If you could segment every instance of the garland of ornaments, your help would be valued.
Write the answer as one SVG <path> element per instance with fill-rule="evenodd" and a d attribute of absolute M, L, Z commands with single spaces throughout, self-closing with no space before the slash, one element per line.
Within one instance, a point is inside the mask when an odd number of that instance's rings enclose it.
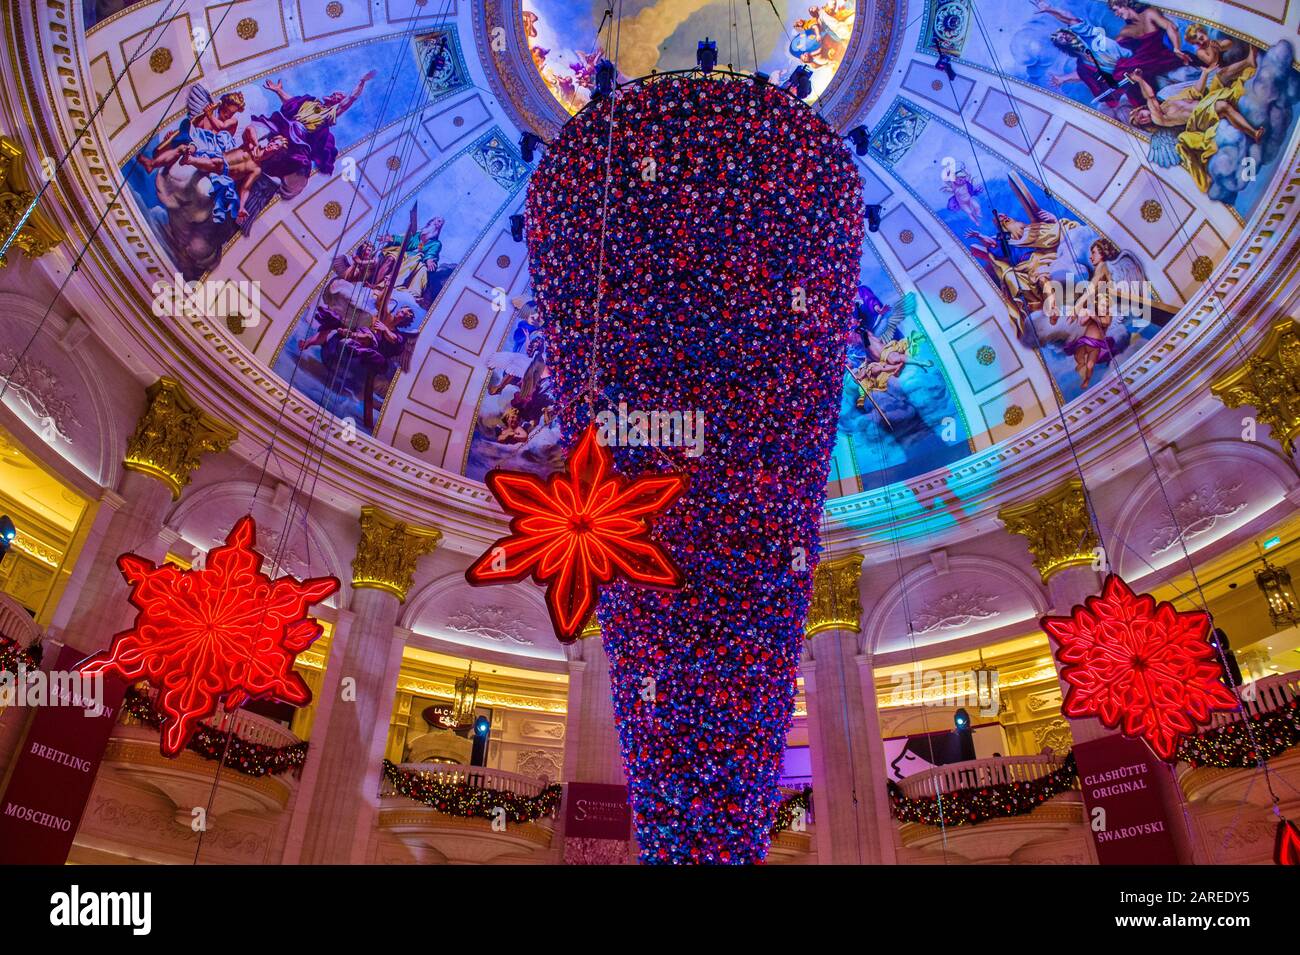
<path fill-rule="evenodd" d="M 292 770 L 296 775 L 300 775 L 309 747 L 307 741 L 276 747 L 245 740 L 236 735 L 229 739 L 229 748 L 225 757 L 225 765 L 236 772 L 253 777 L 282 774 Z M 219 761 L 226 748 L 229 734 L 216 728 L 201 724 L 186 743 L 186 748 L 206 760 Z M 138 722 L 160 730 L 165 720 L 148 696 L 133 687 L 127 690 L 122 706 L 123 711 Z"/>
<path fill-rule="evenodd" d="M 39 668 L 42 657 L 42 649 L 40 643 L 35 643 L 30 646 L 25 647 L 12 638 L 0 636 L 0 673 L 11 673 L 16 675 L 23 669 L 30 671 Z"/>
<path fill-rule="evenodd" d="M 1074 756 L 1071 752 L 1056 770 L 1037 780 L 963 789 L 934 798 L 911 798 L 906 796 L 899 785 L 891 780 L 886 783 L 893 816 L 902 822 L 942 826 L 975 825 L 991 819 L 1017 816 L 1029 813 L 1054 796 L 1074 788 L 1079 776 Z"/>
<path fill-rule="evenodd" d="M 439 812 L 457 817 L 494 819 L 497 808 L 504 809 L 508 821 L 518 823 L 531 822 L 543 817 L 554 815 L 560 805 L 563 788 L 558 784 L 547 785 L 537 796 L 526 796 L 462 782 L 451 782 L 436 774 L 425 771 L 405 770 L 385 758 L 382 773 L 398 794 L 429 806 Z"/>
<path fill-rule="evenodd" d="M 1232 768 L 1254 768 L 1261 760 L 1270 759 L 1300 744 L 1300 698 L 1280 708 L 1261 713 L 1183 739 L 1177 757 L 1195 767 Z"/>
<path fill-rule="evenodd" d="M 806 786 L 799 792 L 792 793 L 785 797 L 778 808 L 776 825 L 772 829 L 773 834 L 786 830 L 791 829 L 797 817 L 810 811 L 811 807 L 812 787 Z"/>

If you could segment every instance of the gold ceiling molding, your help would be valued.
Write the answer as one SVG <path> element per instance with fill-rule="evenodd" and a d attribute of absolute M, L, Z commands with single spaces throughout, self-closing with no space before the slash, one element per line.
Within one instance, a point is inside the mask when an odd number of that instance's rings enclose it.
<path fill-rule="evenodd" d="M 502 692 L 480 687 L 477 697 L 478 704 L 490 707 L 498 707 L 565 716 L 567 712 L 567 697 L 554 699 Z M 455 699 L 455 689 L 453 683 L 446 683 L 402 673 L 398 681 L 398 690 L 420 697 L 435 699 Z"/>
<path fill-rule="evenodd" d="M 418 558 L 432 552 L 442 539 L 442 532 L 436 528 L 405 523 L 370 505 L 362 506 L 360 517 L 361 537 L 352 563 L 354 588 L 370 588 L 383 590 L 394 595 L 403 603 L 414 582 L 414 574 Z"/>
<path fill-rule="evenodd" d="M 1099 542 L 1091 521 L 1082 482 L 1075 477 L 1039 498 L 1025 503 L 1004 507 L 997 514 L 1008 531 L 1026 538 L 1035 565 L 1045 584 L 1056 573 L 1069 567 L 1094 564 Z"/>
<path fill-rule="evenodd" d="M 29 258 L 38 258 L 63 242 L 66 236 L 46 215 L 40 208 L 34 208 L 24 223 L 23 218 L 36 198 L 26 174 L 24 149 L 14 140 L 0 133 L 0 239 L 7 237 L 22 224 L 13 244 Z M 0 257 L 0 268 L 7 264 L 5 257 Z"/>
<path fill-rule="evenodd" d="M 805 635 L 807 639 L 821 632 L 832 630 L 846 630 L 860 634 L 862 612 L 858 592 L 863 555 L 851 554 L 841 558 L 821 561 L 815 569 L 813 592 L 805 626 Z"/>
<path fill-rule="evenodd" d="M 1274 323 L 1264 339 L 1248 359 L 1211 381 L 1210 392 L 1230 409 L 1249 404 L 1255 408 L 1258 419 L 1270 426 L 1273 435 L 1288 456 L 1294 454 L 1296 437 L 1300 435 L 1300 330 L 1293 319 L 1285 318 Z"/>
<path fill-rule="evenodd" d="M 128 469 L 149 475 L 169 485 L 174 499 L 178 499 L 200 464 L 203 454 L 226 451 L 239 434 L 235 428 L 203 411 L 188 396 L 180 382 L 164 376 L 147 389 L 148 404 L 128 442 L 124 465 Z"/>

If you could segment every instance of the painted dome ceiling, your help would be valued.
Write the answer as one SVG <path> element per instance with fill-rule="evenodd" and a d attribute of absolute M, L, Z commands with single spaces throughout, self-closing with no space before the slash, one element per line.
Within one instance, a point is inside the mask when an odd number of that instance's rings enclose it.
<path fill-rule="evenodd" d="M 521 210 L 530 169 L 516 146 L 524 125 L 547 135 L 588 97 L 592 58 L 614 48 L 627 75 L 691 66 L 698 38 L 716 38 L 721 62 L 783 76 L 801 61 L 813 68 L 817 108 L 845 132 L 862 125 L 869 147 L 859 160 L 865 202 L 881 207 L 879 226 L 862 249 L 858 319 L 845 376 L 830 494 L 841 498 L 929 472 L 955 473 L 959 463 L 1051 418 L 1155 344 L 1175 313 L 1230 255 L 1291 145 L 1300 86 L 1292 39 L 1280 37 L 1281 0 L 1234 4 L 1188 0 L 1177 11 L 1084 0 L 976 4 L 967 0 L 822 0 L 627 0 L 612 27 L 599 0 L 320 0 L 227 2 L 84 0 L 85 54 L 102 123 L 136 220 L 168 269 L 147 271 L 162 309 L 177 279 L 224 279 L 257 294 L 252 317 L 229 313 L 225 332 L 258 363 L 355 429 L 427 465 L 478 480 L 495 465 L 547 470 L 558 461 L 544 342 L 530 300 L 524 245 L 511 240 L 508 218 Z M 1125 314 L 1089 322 L 1054 308 L 1046 289 L 1106 278 L 1143 290 Z M 351 329 L 357 346 L 343 356 L 338 329 Z M 392 279 L 391 303 L 380 321 L 377 298 Z M 952 74 L 936 67 L 936 50 L 950 58 Z"/>

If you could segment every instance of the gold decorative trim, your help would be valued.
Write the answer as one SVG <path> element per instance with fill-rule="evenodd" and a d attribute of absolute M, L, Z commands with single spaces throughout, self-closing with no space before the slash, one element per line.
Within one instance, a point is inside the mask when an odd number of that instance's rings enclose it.
<path fill-rule="evenodd" d="M 22 223 L 13 244 L 30 259 L 38 258 L 63 242 L 66 236 L 45 214 L 39 207 L 34 208 L 23 223 L 23 217 L 36 198 L 27 176 L 24 162 L 25 154 L 19 142 L 0 134 L 0 237 L 8 237 Z M 6 264 L 5 258 L 0 256 L 0 268 Z"/>
<path fill-rule="evenodd" d="M 441 813 L 431 807 L 422 807 L 407 809 L 381 809 L 379 815 L 379 827 L 388 829 L 407 828 L 454 829 L 480 833 L 494 837 L 501 834 L 493 831 L 491 820 L 475 817 L 460 817 Z M 508 823 L 506 833 L 520 837 L 545 848 L 550 846 L 552 835 L 551 831 L 531 823 Z M 390 798 L 407 798 L 398 796 Z"/>
<path fill-rule="evenodd" d="M 391 593 L 404 603 L 414 582 L 414 572 L 418 558 L 432 552 L 442 539 L 442 532 L 436 528 L 404 523 L 372 506 L 362 506 L 360 517 L 361 537 L 353 562 L 353 587 L 378 589 Z"/>
<path fill-rule="evenodd" d="M 822 561 L 815 569 L 813 592 L 805 626 L 805 635 L 807 639 L 821 632 L 832 630 L 846 630 L 860 634 L 862 613 L 858 589 L 863 555 L 851 554 L 838 559 Z"/>
<path fill-rule="evenodd" d="M 207 414 L 190 399 L 179 381 L 164 376 L 147 389 L 148 404 L 128 442 L 124 465 L 128 469 L 149 475 L 168 485 L 174 499 L 178 499 L 200 464 L 202 454 L 226 451 L 239 434 L 234 427 Z"/>
<path fill-rule="evenodd" d="M 1056 573 L 1069 567 L 1094 564 L 1099 541 L 1091 521 L 1082 482 L 1078 478 L 1069 480 L 1044 496 L 1026 503 L 1004 507 L 997 514 L 1009 532 L 1025 537 L 1034 561 L 1044 584 Z"/>
<path fill-rule="evenodd" d="M 1255 407 L 1258 419 L 1270 426 L 1274 439 L 1278 441 L 1287 455 L 1294 454 L 1296 437 L 1300 436 L 1300 330 L 1293 319 L 1287 318 L 1276 322 L 1252 355 L 1241 364 L 1212 381 L 1210 387 L 1211 393 L 1230 409 L 1250 404 Z"/>

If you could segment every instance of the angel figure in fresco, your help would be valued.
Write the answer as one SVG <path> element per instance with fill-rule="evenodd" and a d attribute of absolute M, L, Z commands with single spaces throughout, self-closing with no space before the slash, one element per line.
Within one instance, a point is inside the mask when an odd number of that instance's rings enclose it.
<path fill-rule="evenodd" d="M 213 205 L 211 219 L 215 224 L 233 219 L 236 225 L 246 226 L 260 208 L 254 200 L 256 188 L 263 183 L 264 175 L 273 175 L 282 165 L 290 152 L 290 143 L 282 136 L 273 136 L 261 143 L 250 127 L 245 127 L 241 143 L 218 155 L 201 152 L 193 143 L 180 147 L 179 163 L 207 174 L 211 184 Z M 276 187 L 270 187 L 273 194 Z"/>
<path fill-rule="evenodd" d="M 537 38 L 538 33 L 536 26 L 538 15 L 534 12 L 526 10 L 522 12 L 522 17 L 525 35 L 528 38 L 532 39 Z"/>
<path fill-rule="evenodd" d="M 335 275 L 345 281 L 361 284 L 373 289 L 382 285 L 381 262 L 375 244 L 369 241 L 362 241 L 353 253 L 340 255 L 332 261 L 332 270 Z"/>
<path fill-rule="evenodd" d="M 994 217 L 1000 234 L 989 236 L 970 229 L 965 235 L 976 242 L 968 249 L 991 277 L 1003 298 L 1016 331 L 1019 336 L 1031 315 L 1051 305 L 1051 271 L 1057 259 L 1059 246 L 1068 232 L 1081 224 L 1076 221 L 1061 218 L 1041 208 L 1019 175 L 1013 172 L 1008 175 L 1008 182 L 1026 211 L 1026 222 L 995 211 Z M 1027 251 L 1027 256 L 1017 262 L 1014 255 L 1017 249 Z M 1002 237 L 1007 241 L 1004 254 Z"/>
<path fill-rule="evenodd" d="M 577 85 L 589 90 L 594 89 L 596 68 L 604 57 L 603 51 L 598 46 L 593 52 L 587 53 L 580 51 L 575 51 L 578 60 L 569 64 Z"/>
<path fill-rule="evenodd" d="M 1116 36 L 1110 37 L 1102 27 L 1089 23 L 1074 15 L 1051 6 L 1048 0 L 1032 0 L 1037 11 L 1059 20 L 1065 27 L 1052 35 L 1051 43 L 1076 61 L 1073 74 L 1049 74 L 1048 81 L 1058 88 L 1070 82 L 1082 82 L 1095 97 L 1094 103 L 1115 103 L 1125 96 L 1133 106 L 1141 105 L 1138 90 L 1120 80 L 1133 70 L 1141 70 L 1152 77 L 1170 73 L 1193 62 L 1191 56 L 1182 50 L 1176 24 L 1155 7 L 1137 0 L 1106 0 L 1111 12 L 1126 23 Z"/>
<path fill-rule="evenodd" d="M 242 93 L 235 91 L 225 93 L 218 99 L 214 99 L 205 88 L 196 84 L 187 95 L 188 114 L 175 129 L 165 134 L 149 155 L 142 153 L 137 156 L 137 162 L 150 173 L 169 170 L 187 151 L 201 151 L 207 154 L 218 155 L 235 147 L 239 115 L 246 107 Z"/>
<path fill-rule="evenodd" d="M 1166 97 L 1154 90 L 1140 71 L 1131 73 L 1130 78 L 1143 95 L 1145 105 L 1132 111 L 1130 121 L 1137 125 L 1180 130 L 1173 145 L 1176 154 L 1203 192 L 1208 191 L 1210 180 L 1207 163 L 1217 150 L 1216 135 L 1220 121 L 1225 120 L 1255 142 L 1260 142 L 1266 131 L 1265 126 L 1253 127 L 1236 105 L 1245 92 L 1245 83 L 1254 76 L 1257 68 L 1257 50 L 1252 47 L 1245 58 L 1229 65 L 1220 65 L 1220 47 L 1208 47 L 1214 66 L 1203 67 L 1199 80 Z"/>
<path fill-rule="evenodd" d="M 808 17 L 795 20 L 789 48 L 790 55 L 814 69 L 832 65 L 840 61 L 851 37 L 855 15 L 855 0 L 828 0 L 819 7 L 815 6 L 808 8 Z"/>
<path fill-rule="evenodd" d="M 973 222 L 978 223 L 982 215 L 982 205 L 977 197 L 984 191 L 972 178 L 963 163 L 958 165 L 951 177 L 945 176 L 941 190 L 950 195 L 946 206 L 953 212 L 964 212 Z"/>
<path fill-rule="evenodd" d="M 863 409 L 869 400 L 886 425 L 892 430 L 892 424 L 873 396 L 887 390 L 890 382 L 897 379 L 909 363 L 930 368 L 930 363 L 919 360 L 913 356 L 921 340 L 918 333 L 901 334 L 898 329 L 902 323 L 915 317 L 915 293 L 908 292 L 897 306 L 884 306 L 868 286 L 859 286 L 860 303 L 855 309 L 857 328 L 866 354 L 864 360 L 848 370 L 859 390 L 856 406 Z"/>
<path fill-rule="evenodd" d="M 290 96 L 280 81 L 268 80 L 264 82 L 264 88 L 277 95 L 281 106 L 268 116 L 254 115 L 253 120 L 268 128 L 273 134 L 283 136 L 292 144 L 302 166 L 300 172 L 304 179 L 313 169 L 327 175 L 332 173 L 338 153 L 332 130 L 340 118 L 360 97 L 367 83 L 378 74 L 372 70 L 363 75 L 351 93 L 331 92 L 323 100 L 311 95 Z"/>
<path fill-rule="evenodd" d="M 1153 324 L 1163 327 L 1176 312 L 1151 299 L 1146 273 L 1141 263 L 1131 252 L 1121 249 L 1109 239 L 1100 236 L 1089 248 L 1090 277 L 1080 285 L 1069 310 L 1069 322 L 1078 324 L 1080 334 L 1065 345 L 1064 352 L 1074 357 L 1082 388 L 1088 389 L 1097 365 L 1108 361 L 1120 351 L 1120 342 L 1108 334 L 1115 320 L 1135 332 Z"/>
<path fill-rule="evenodd" d="M 489 386 L 488 394 L 501 395 L 507 387 L 515 386 L 515 391 L 509 400 L 509 407 L 519 413 L 519 424 L 528 432 L 550 422 L 555 399 L 547 359 L 545 337 L 542 327 L 535 323 L 535 309 L 533 303 L 514 300 L 515 308 L 520 308 L 522 316 L 515 327 L 513 350 L 498 352 L 488 359 L 488 369 L 502 377 Z"/>

